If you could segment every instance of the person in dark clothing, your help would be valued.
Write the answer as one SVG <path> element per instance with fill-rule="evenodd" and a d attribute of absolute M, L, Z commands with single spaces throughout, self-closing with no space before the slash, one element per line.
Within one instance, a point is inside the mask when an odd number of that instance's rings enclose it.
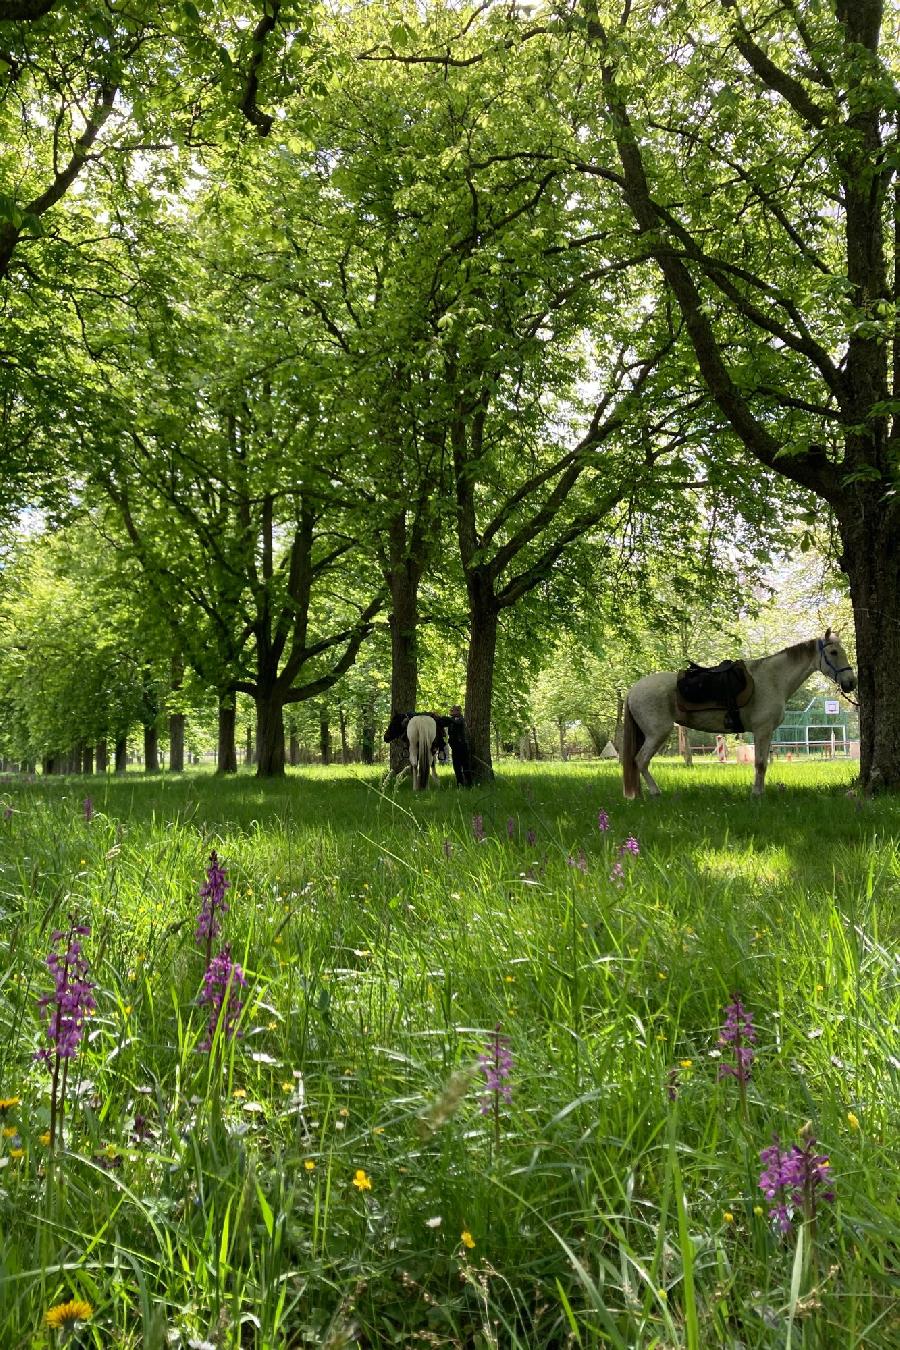
<path fill-rule="evenodd" d="M 461 787 L 471 787 L 474 782 L 473 765 L 466 726 L 461 708 L 456 704 L 450 711 L 450 716 L 445 721 L 457 785 Z"/>

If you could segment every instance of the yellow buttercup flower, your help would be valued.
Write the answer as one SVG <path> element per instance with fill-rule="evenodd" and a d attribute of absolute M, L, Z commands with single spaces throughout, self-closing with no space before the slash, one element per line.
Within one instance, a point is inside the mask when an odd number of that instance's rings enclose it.
<path fill-rule="evenodd" d="M 18 1133 L 17 1127 L 3 1127 L 2 1134 L 4 1138 L 14 1138 Z"/>
<path fill-rule="evenodd" d="M 847 1115 L 847 1120 L 852 1130 L 860 1130 L 860 1123 L 858 1118 L 854 1112 L 848 1110 Z"/>
<path fill-rule="evenodd" d="M 723 1212 L 723 1218 L 725 1222 L 730 1224 L 734 1222 L 734 1214 L 727 1210 Z"/>
<path fill-rule="evenodd" d="M 20 1159 L 24 1156 L 25 1152 L 24 1148 L 19 1147 L 9 1149 L 9 1157 L 13 1159 Z"/>
<path fill-rule="evenodd" d="M 461 1234 L 461 1243 L 468 1249 L 472 1249 L 477 1245 L 470 1231 L 464 1230 Z"/>
<path fill-rule="evenodd" d="M 693 1059 L 683 1059 L 679 1061 L 681 1069 L 690 1069 L 693 1065 Z"/>
<path fill-rule="evenodd" d="M 3 1114 L 15 1106 L 19 1105 L 21 1100 L 19 1096 L 13 1096 L 6 1098 L 0 1098 L 0 1114 Z"/>
<path fill-rule="evenodd" d="M 310 1159 L 306 1159 L 304 1162 L 304 1167 L 306 1171 L 311 1172 L 315 1170 L 316 1166 L 316 1162 Z"/>
<path fill-rule="evenodd" d="M 371 1180 L 363 1169 L 357 1169 L 354 1175 L 353 1183 L 360 1191 L 371 1190 L 372 1186 Z"/>
<path fill-rule="evenodd" d="M 65 1303 L 53 1306 L 45 1314 L 45 1324 L 52 1329 L 58 1329 L 76 1321 L 84 1321 L 90 1319 L 93 1313 L 93 1307 L 84 1300 L 74 1299 Z"/>

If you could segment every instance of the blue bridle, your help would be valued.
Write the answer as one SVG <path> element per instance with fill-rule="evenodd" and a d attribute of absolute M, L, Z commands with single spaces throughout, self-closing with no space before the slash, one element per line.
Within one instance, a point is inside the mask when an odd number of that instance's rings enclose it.
<path fill-rule="evenodd" d="M 825 649 L 825 639 L 820 638 L 818 641 L 818 648 L 820 657 L 832 672 L 836 683 L 839 682 L 839 676 L 849 670 L 852 674 L 853 666 L 847 665 L 839 669 L 832 663 Z"/>

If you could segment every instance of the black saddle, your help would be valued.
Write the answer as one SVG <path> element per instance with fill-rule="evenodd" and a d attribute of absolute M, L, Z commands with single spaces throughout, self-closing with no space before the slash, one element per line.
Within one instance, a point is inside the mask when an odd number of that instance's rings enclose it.
<path fill-rule="evenodd" d="M 744 731 L 744 726 L 738 710 L 747 704 L 754 693 L 754 682 L 744 661 L 724 661 L 715 667 L 704 667 L 692 662 L 676 676 L 676 690 L 679 709 L 685 712 L 712 711 L 725 711 L 725 729 L 731 731 Z"/>

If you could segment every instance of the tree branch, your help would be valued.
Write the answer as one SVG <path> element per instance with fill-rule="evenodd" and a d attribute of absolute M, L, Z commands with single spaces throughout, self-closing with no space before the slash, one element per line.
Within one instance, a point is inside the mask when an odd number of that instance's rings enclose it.
<path fill-rule="evenodd" d="M 282 0 L 264 0 L 264 13 L 251 37 L 251 53 L 244 86 L 243 94 L 239 107 L 246 119 L 255 126 L 260 137 L 268 137 L 274 122 L 273 116 L 264 112 L 258 107 L 257 98 L 259 87 L 259 75 L 265 60 L 265 49 L 267 36 L 275 29 L 278 20 Z"/>

